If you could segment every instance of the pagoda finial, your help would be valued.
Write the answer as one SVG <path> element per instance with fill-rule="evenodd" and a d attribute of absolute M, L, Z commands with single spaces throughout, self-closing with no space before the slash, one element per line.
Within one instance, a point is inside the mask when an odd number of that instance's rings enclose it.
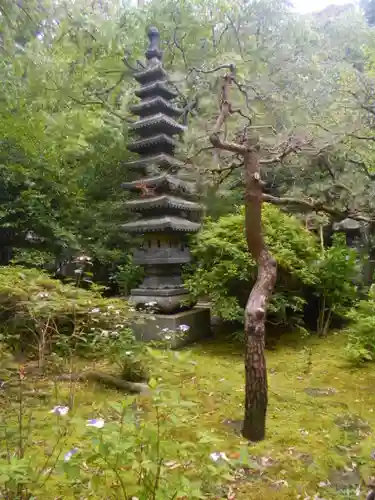
<path fill-rule="evenodd" d="M 163 53 L 160 49 L 160 35 L 159 31 L 156 27 L 152 26 L 148 28 L 147 34 L 149 39 L 149 46 L 145 54 L 147 60 L 147 64 L 150 65 L 154 64 L 159 61 L 161 61 Z"/>

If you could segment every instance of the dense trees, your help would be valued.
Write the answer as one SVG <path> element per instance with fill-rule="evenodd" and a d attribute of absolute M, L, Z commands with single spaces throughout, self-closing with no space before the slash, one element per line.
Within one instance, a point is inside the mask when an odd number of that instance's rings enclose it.
<path fill-rule="evenodd" d="M 233 205 L 244 202 L 244 163 L 250 159 L 237 148 L 222 147 L 227 137 L 238 145 L 255 136 L 257 145 L 256 176 L 261 175 L 262 187 L 258 198 L 293 211 L 316 230 L 350 217 L 360 222 L 364 235 L 364 253 L 374 254 L 374 115 L 374 66 L 375 52 L 371 1 L 364 3 L 365 17 L 355 5 L 329 9 L 314 15 L 300 16 L 292 11 L 287 0 L 240 1 L 212 0 L 207 2 L 164 0 L 131 6 L 119 0 L 108 2 L 92 1 L 34 0 L 18 2 L 4 0 L 0 6 L 0 73 L 2 84 L 0 95 L 1 116 L 0 121 L 0 230 L 3 264 L 13 257 L 21 261 L 48 263 L 84 251 L 103 264 L 118 262 L 124 258 L 128 242 L 120 227 L 127 217 L 123 207 L 124 193 L 120 185 L 128 174 L 126 170 L 128 125 L 131 120 L 127 110 L 133 95 L 132 73 L 143 56 L 146 26 L 151 23 L 159 27 L 165 50 L 165 64 L 179 95 L 179 105 L 185 109 L 183 119 L 190 127 L 181 146 L 181 154 L 190 159 L 191 169 L 202 188 L 209 213 L 215 218 L 233 211 Z M 221 85 L 223 74 L 234 65 L 236 70 L 230 97 L 231 111 L 215 130 L 217 115 L 223 108 Z M 254 200 L 254 191 L 247 189 L 247 202 Z"/>

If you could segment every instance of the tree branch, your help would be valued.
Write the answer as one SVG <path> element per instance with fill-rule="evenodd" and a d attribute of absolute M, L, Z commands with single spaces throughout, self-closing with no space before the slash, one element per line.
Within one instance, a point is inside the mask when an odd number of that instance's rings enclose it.
<path fill-rule="evenodd" d="M 332 216 L 333 217 L 340 220 L 348 218 L 361 222 L 369 223 L 375 221 L 375 219 L 370 218 L 349 210 L 341 211 L 325 205 L 319 201 L 298 199 L 290 197 L 285 197 L 279 198 L 272 195 L 263 193 L 263 201 L 279 206 L 293 206 L 306 211 L 322 212 Z"/>
<path fill-rule="evenodd" d="M 366 164 L 362 161 L 355 160 L 353 159 L 347 158 L 347 162 L 348 161 L 353 164 L 359 166 L 367 177 L 372 181 L 374 181 L 375 179 L 375 172 L 374 174 L 369 171 L 369 169 Z"/>
<path fill-rule="evenodd" d="M 266 159 L 261 159 L 259 164 L 265 165 L 269 165 L 282 162 L 285 158 L 291 154 L 301 151 L 304 146 L 311 144 L 312 140 L 306 141 L 302 141 L 295 137 L 289 137 L 286 142 L 280 145 L 274 149 L 278 149 L 283 146 L 283 151 L 275 157 Z"/>

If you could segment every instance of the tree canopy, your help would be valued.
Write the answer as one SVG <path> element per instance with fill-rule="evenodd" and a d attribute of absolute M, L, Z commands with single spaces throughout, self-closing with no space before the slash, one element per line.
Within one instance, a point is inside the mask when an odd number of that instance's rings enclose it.
<path fill-rule="evenodd" d="M 123 253 L 128 241 L 119 226 L 128 217 L 121 205 L 126 195 L 120 185 L 129 174 L 126 170 L 128 125 L 132 120 L 127 107 L 134 99 L 132 75 L 143 59 L 146 26 L 154 24 L 160 29 L 166 67 L 185 113 L 183 117 L 189 128 L 181 148 L 181 154 L 189 158 L 197 179 L 202 185 L 208 212 L 215 217 L 230 212 L 233 205 L 242 201 L 242 182 L 241 161 L 235 155 L 214 151 L 207 140 L 217 115 L 220 67 L 231 64 L 236 66 L 236 83 L 232 102 L 242 113 L 233 117 L 228 125 L 231 133 L 241 134 L 245 126 L 255 127 L 261 142 L 261 160 L 269 201 L 302 212 L 324 211 L 335 220 L 350 217 L 372 223 L 374 216 L 373 130 L 374 126 L 374 37 L 364 15 L 357 7 L 349 5 L 302 16 L 291 10 L 289 2 L 281 0 L 244 1 L 212 0 L 203 4 L 194 0 L 179 2 L 173 0 L 151 1 L 140 7 L 117 0 L 102 2 L 33 0 L 29 2 L 4 1 L 0 7 L 1 51 L 1 154 L 1 228 L 4 247 L 23 248 L 31 245 L 56 256 L 69 255 L 79 250 L 89 251 L 100 260 L 108 261 Z M 364 9 L 368 18 L 370 3 Z"/>

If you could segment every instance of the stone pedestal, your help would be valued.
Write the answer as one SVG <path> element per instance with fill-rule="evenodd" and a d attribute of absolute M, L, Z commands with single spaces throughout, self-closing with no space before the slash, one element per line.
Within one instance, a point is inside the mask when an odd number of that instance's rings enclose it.
<path fill-rule="evenodd" d="M 166 341 L 174 348 L 178 348 L 208 337 L 211 335 L 210 312 L 209 308 L 194 307 L 190 310 L 168 315 L 158 314 L 143 317 L 135 322 L 132 326 L 135 336 L 138 340 L 147 342 L 154 341 L 164 341 L 166 335 L 172 337 Z M 187 325 L 190 329 L 184 333 L 180 331 L 180 325 Z"/>

